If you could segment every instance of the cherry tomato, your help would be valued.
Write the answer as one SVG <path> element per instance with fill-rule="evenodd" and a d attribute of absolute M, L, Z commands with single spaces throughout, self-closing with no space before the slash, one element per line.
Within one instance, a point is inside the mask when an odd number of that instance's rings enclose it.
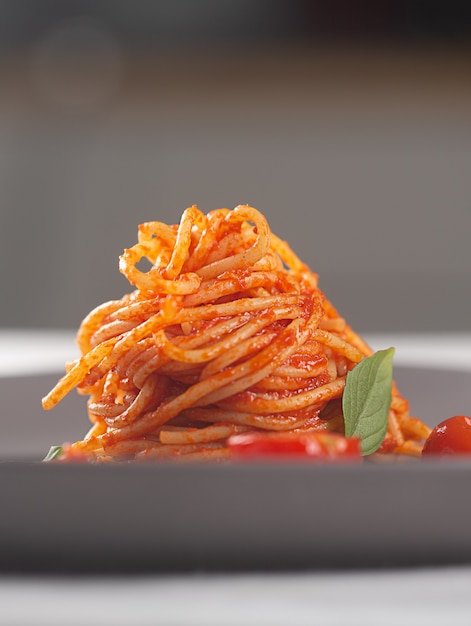
<path fill-rule="evenodd" d="M 443 421 L 434 428 L 424 444 L 422 455 L 446 455 L 471 454 L 471 417 L 459 415 L 447 419 Z"/>
<path fill-rule="evenodd" d="M 330 461 L 353 460 L 361 458 L 360 441 L 357 437 L 348 438 L 338 434 L 325 432 L 307 433 L 271 433 L 249 432 L 231 436 L 228 441 L 233 458 L 238 459 L 255 460 L 268 457 L 274 460 L 286 459 L 290 460 L 301 459 L 316 461 Z"/>

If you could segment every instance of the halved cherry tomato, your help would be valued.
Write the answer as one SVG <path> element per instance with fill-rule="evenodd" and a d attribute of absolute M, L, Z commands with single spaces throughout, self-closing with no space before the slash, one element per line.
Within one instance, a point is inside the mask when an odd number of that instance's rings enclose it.
<path fill-rule="evenodd" d="M 263 458 L 270 458 L 274 460 L 289 460 L 302 459 L 314 461 L 324 461 L 359 460 L 361 457 L 360 440 L 355 437 L 348 438 L 339 434 L 323 432 L 309 433 L 271 433 L 250 432 L 234 435 L 229 438 L 228 443 L 233 458 L 238 459 L 255 460 Z"/>
<path fill-rule="evenodd" d="M 434 428 L 424 444 L 422 455 L 446 455 L 471 454 L 471 417 L 461 415 L 457 415 L 449 418 L 443 421 Z"/>

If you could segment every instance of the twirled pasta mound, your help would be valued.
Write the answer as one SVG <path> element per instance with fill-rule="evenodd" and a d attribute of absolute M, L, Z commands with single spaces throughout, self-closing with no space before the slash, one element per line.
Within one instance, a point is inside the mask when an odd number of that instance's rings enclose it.
<path fill-rule="evenodd" d="M 173 458 L 192 459 L 227 459 L 231 453 L 226 441 L 232 434 L 247 431 L 289 431 L 297 434 L 320 429 L 343 433 L 341 399 L 347 372 L 372 351 L 350 328 L 318 287 L 317 277 L 269 227 L 264 215 L 246 204 L 232 210 L 220 209 L 204 214 L 195 205 L 185 210 L 178 225 L 149 222 L 139 226 L 138 243 L 122 253 L 119 268 L 136 290 L 120 299 L 99 306 L 82 321 L 77 340 L 83 357 L 69 366 L 66 374 L 43 400 L 43 408 L 50 409 L 76 386 L 80 394 L 89 395 L 88 411 L 92 426 L 83 440 L 64 447 L 64 457 L 72 459 L 82 455 L 93 461 Z M 394 387 L 387 434 L 380 451 L 418 454 L 429 429 L 409 415 L 408 404 Z M 143 258 L 148 262 L 147 272 L 142 269 Z"/>

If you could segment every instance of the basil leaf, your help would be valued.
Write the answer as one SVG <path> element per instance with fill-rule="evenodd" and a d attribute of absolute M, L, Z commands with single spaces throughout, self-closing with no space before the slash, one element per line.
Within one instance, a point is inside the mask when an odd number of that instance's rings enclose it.
<path fill-rule="evenodd" d="M 51 461 L 60 457 L 63 453 L 63 447 L 61 446 L 51 446 L 47 454 L 43 460 L 45 462 Z"/>
<path fill-rule="evenodd" d="M 395 348 L 390 348 L 386 350 L 381 350 L 364 359 L 353 368 L 347 375 L 342 401 L 345 426 L 345 435 L 349 437 L 355 436 L 360 438 L 362 455 L 370 455 L 379 448 L 386 434 L 388 425 L 388 417 L 392 396 L 392 362 Z"/>

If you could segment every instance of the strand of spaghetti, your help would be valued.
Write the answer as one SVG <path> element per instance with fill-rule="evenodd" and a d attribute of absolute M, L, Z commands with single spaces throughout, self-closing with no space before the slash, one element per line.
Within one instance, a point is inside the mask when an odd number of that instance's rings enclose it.
<path fill-rule="evenodd" d="M 206 217 L 207 219 L 206 226 L 202 233 L 194 250 L 185 263 L 184 268 L 185 271 L 194 271 L 203 265 L 211 251 L 214 248 L 218 241 L 218 234 L 221 224 L 229 213 L 229 209 L 220 209 L 222 210 L 209 212 Z"/>
<path fill-rule="evenodd" d="M 159 440 L 145 439 L 149 445 L 142 450 L 143 453 L 151 452 L 156 456 L 164 456 L 166 457 L 178 455 L 185 455 L 189 453 L 195 453 L 199 452 L 203 449 L 215 449 L 220 448 L 224 445 L 219 441 L 211 442 L 202 445 L 198 443 L 194 444 L 190 443 L 186 444 L 162 444 Z M 109 454 L 121 444 L 120 449 L 120 453 L 129 455 L 133 446 L 132 441 L 144 441 L 138 439 L 121 442 L 106 443 L 103 449 L 105 453 Z M 141 447 L 140 445 L 135 447 Z"/>
<path fill-rule="evenodd" d="M 312 274 L 312 273 L 308 266 L 300 260 L 298 256 L 294 252 L 286 241 L 282 240 L 272 232 L 271 235 L 271 243 L 272 247 L 282 259 L 285 264 L 293 271 L 299 273 L 307 273 Z"/>
<path fill-rule="evenodd" d="M 325 369 L 327 362 L 325 355 L 319 354 L 319 358 L 315 360 L 311 359 L 304 367 L 299 367 L 287 365 L 282 365 L 273 373 L 280 378 L 310 378 L 319 374 Z"/>
<path fill-rule="evenodd" d="M 215 423 L 211 425 L 201 428 L 181 428 L 168 427 L 160 431 L 160 441 L 164 444 L 208 443 L 212 441 L 216 441 L 224 439 L 233 434 L 246 431 L 247 427 L 233 424 Z"/>
<path fill-rule="evenodd" d="M 418 440 L 423 440 L 427 439 L 430 434 L 432 429 L 427 425 L 417 418 L 411 416 L 407 413 L 399 413 L 397 417 L 399 424 L 406 437 Z"/>
<path fill-rule="evenodd" d="M 233 331 L 251 321 L 256 316 L 256 312 L 242 312 L 231 317 L 219 319 L 216 315 L 213 319 L 205 320 L 204 329 L 199 324 L 197 319 L 195 329 L 192 321 L 181 322 L 181 326 L 187 325 L 188 329 L 188 334 L 178 336 L 174 338 L 175 344 L 182 348 L 189 350 L 203 346 L 233 332 Z"/>
<path fill-rule="evenodd" d="M 324 303 L 325 317 L 329 319 L 336 319 L 340 317 L 339 313 L 337 310 L 327 298 L 324 298 Z"/>
<path fill-rule="evenodd" d="M 82 355 L 90 351 L 93 346 L 90 342 L 90 339 L 103 322 L 104 319 L 111 313 L 123 308 L 123 302 L 120 300 L 113 300 L 102 304 L 93 309 L 83 320 L 77 334 L 77 344 Z"/>
<path fill-rule="evenodd" d="M 402 445 L 404 442 L 404 437 L 402 431 L 398 422 L 396 414 L 394 410 L 389 410 L 388 415 L 388 431 L 393 437 L 397 445 Z"/>
<path fill-rule="evenodd" d="M 172 298 L 168 298 L 159 312 L 118 339 L 109 355 L 104 359 L 100 366 L 100 370 L 103 372 L 110 370 L 117 364 L 122 355 L 134 346 L 137 342 L 151 334 L 156 332 L 166 325 L 173 322 L 176 316 L 177 308 L 177 304 L 176 300 Z"/>
<path fill-rule="evenodd" d="M 402 413 L 407 413 L 409 409 L 409 402 L 400 396 L 399 397 L 397 390 L 393 389 L 393 393 L 391 403 L 391 408 L 397 412 Z"/>
<path fill-rule="evenodd" d="M 228 213 L 220 224 L 218 234 L 217 245 L 213 246 L 206 257 L 204 262 L 198 268 L 211 265 L 215 262 L 232 257 L 236 254 L 253 246 L 257 239 L 257 232 L 252 223 L 246 220 L 242 217 L 236 218 Z"/>
<path fill-rule="evenodd" d="M 336 363 L 334 359 L 329 359 L 328 361 L 327 368 L 327 372 L 329 380 L 332 381 L 336 379 L 337 377 L 337 367 Z"/>
<path fill-rule="evenodd" d="M 277 337 L 276 333 L 265 333 L 263 334 L 247 338 L 224 352 L 205 366 L 200 375 L 200 380 L 205 380 L 218 373 L 217 372 L 226 370 L 227 368 L 241 360 L 249 357 L 254 353 L 258 352 L 263 348 L 268 345 Z M 246 364 L 249 366 L 250 362 Z"/>
<path fill-rule="evenodd" d="M 207 281 L 203 283 L 197 293 L 183 297 L 183 307 L 192 307 L 233 294 L 262 286 L 269 287 L 276 284 L 280 284 L 282 279 L 279 273 L 273 272 L 253 272 L 248 275 L 241 270 L 232 272 L 226 272 L 226 278 L 220 277 L 216 280 Z"/>
<path fill-rule="evenodd" d="M 192 366 L 202 364 L 225 355 L 231 348 L 237 348 L 237 346 L 244 342 L 244 337 L 247 333 L 251 335 L 252 323 L 249 328 L 245 328 L 250 325 L 248 324 L 240 330 L 246 332 L 241 332 L 237 333 L 239 341 L 231 335 L 212 345 L 202 349 L 188 350 L 183 350 L 173 344 L 169 340 L 162 339 L 161 344 L 163 352 L 169 359 L 173 359 L 165 369 L 166 372 L 182 372 L 188 369 L 195 370 Z M 274 334 L 270 336 L 273 338 Z"/>
<path fill-rule="evenodd" d="M 166 375 L 162 368 L 169 359 L 163 355 L 158 347 L 154 347 L 143 353 L 131 363 L 128 369 L 128 375 L 135 386 L 139 389 L 143 387 L 147 378 L 157 372 L 161 376 L 165 377 Z"/>
<path fill-rule="evenodd" d="M 75 450 L 87 454 L 95 454 L 103 452 L 103 443 L 102 438 L 106 435 L 106 431 L 105 433 L 98 435 L 94 435 L 90 436 L 85 439 L 73 443 L 71 447 Z"/>
<path fill-rule="evenodd" d="M 261 213 L 252 207 L 245 205 L 240 205 L 225 217 L 225 221 L 231 221 L 250 220 L 255 224 L 257 235 L 255 242 L 249 249 L 229 257 L 211 263 L 196 271 L 197 275 L 201 278 L 205 280 L 216 277 L 226 271 L 230 270 L 239 269 L 243 267 L 249 267 L 262 258 L 267 251 L 270 245 L 270 230 L 267 221 Z"/>
<path fill-rule="evenodd" d="M 118 415 L 112 417 L 105 414 L 105 420 L 108 425 L 115 427 L 120 427 L 131 423 L 147 410 L 154 408 L 160 404 L 164 399 L 168 389 L 168 379 L 154 374 L 148 377 L 142 388 L 137 395 L 133 403 Z"/>
<path fill-rule="evenodd" d="M 309 298 L 302 294 L 279 294 L 265 297 L 253 298 L 241 298 L 234 301 L 208 305 L 204 305 L 194 308 L 189 308 L 182 310 L 173 323 L 179 323 L 191 321 L 206 320 L 211 320 L 217 317 L 226 317 L 245 313 L 256 312 L 276 306 L 280 306 L 297 305 L 304 308 L 309 302 Z"/>
<path fill-rule="evenodd" d="M 247 361 L 243 361 L 240 365 L 236 365 L 223 370 L 221 373 L 237 372 L 237 376 L 231 377 L 227 382 L 197 401 L 198 405 L 218 403 L 222 399 L 233 395 L 254 385 L 275 369 L 281 363 L 296 350 L 297 346 L 304 340 L 307 334 L 306 323 L 300 319 L 295 319 L 266 347 L 260 351 Z M 212 367 L 212 376 L 204 379 L 207 369 L 202 372 L 202 380 L 211 380 L 219 376 Z"/>
<path fill-rule="evenodd" d="M 104 325 L 97 331 L 93 335 L 91 339 L 91 345 L 94 346 L 113 337 L 117 337 L 125 334 L 132 330 L 136 325 L 136 321 L 129 319 L 127 320 L 116 320 Z"/>
<path fill-rule="evenodd" d="M 161 308 L 164 301 L 167 295 L 151 297 L 150 299 L 146 298 L 128 302 L 127 305 L 110 314 L 107 319 L 107 321 L 111 322 L 115 320 L 137 320 L 144 321 L 158 312 Z"/>
<path fill-rule="evenodd" d="M 176 231 L 174 227 L 162 222 L 154 221 L 151 221 L 140 224 L 138 227 L 138 243 L 157 248 L 157 254 L 159 254 L 162 247 L 172 250 L 174 248 L 176 239 Z M 153 263 L 155 263 L 155 258 L 148 258 Z"/>
<path fill-rule="evenodd" d="M 51 409 L 59 402 L 89 373 L 91 369 L 106 357 L 112 350 L 116 342 L 115 337 L 99 345 L 94 348 L 89 352 L 78 360 L 74 366 L 61 378 L 55 386 L 42 400 L 42 407 L 47 410 Z"/>
<path fill-rule="evenodd" d="M 302 390 L 316 386 L 316 378 L 326 372 L 326 366 L 322 368 L 320 367 L 313 372 L 309 378 L 303 377 L 290 377 L 278 376 L 274 374 L 267 376 L 254 386 L 253 390 L 257 392 L 284 391 L 291 391 Z"/>
<path fill-rule="evenodd" d="M 268 250 L 266 254 L 253 265 L 253 271 L 260 272 L 258 271 L 267 272 L 276 271 L 286 282 L 289 280 L 293 287 L 298 288 L 299 284 L 294 278 L 293 273 L 287 273 L 285 268 L 281 259 L 274 251 Z"/>
<path fill-rule="evenodd" d="M 317 329 L 312 333 L 312 339 L 320 342 L 348 358 L 351 362 L 356 363 L 360 362 L 365 356 L 354 346 L 348 343 L 342 338 L 323 330 Z"/>
<path fill-rule="evenodd" d="M 239 315 L 258 311 L 275 306 L 285 306 L 296 304 L 302 306 L 306 296 L 295 294 L 278 294 L 280 295 L 257 298 L 242 298 L 234 302 L 212 305 L 201 306 L 195 309 L 186 308 L 174 313 L 175 317 L 169 321 L 169 323 L 178 324 L 203 320 L 212 320 L 233 315 Z M 156 318 L 160 313 L 158 313 L 136 328 L 140 328 L 139 334 L 148 332 L 152 332 L 153 325 L 156 324 Z M 132 337 L 129 342 L 137 342 L 140 340 Z M 144 326 L 145 323 L 149 325 Z"/>
<path fill-rule="evenodd" d="M 296 412 L 286 415 L 281 414 L 261 415 L 251 412 L 240 412 L 231 408 L 227 410 L 216 406 L 211 406 L 210 408 L 196 407 L 189 408 L 181 413 L 181 417 L 185 417 L 189 420 L 196 420 L 210 422 L 234 423 L 239 425 L 263 430 L 284 431 L 288 431 L 301 426 L 307 419 L 306 414 L 296 415 Z M 317 415 L 319 411 L 314 409 L 310 412 Z"/>
<path fill-rule="evenodd" d="M 217 337 L 220 332 L 227 332 L 229 328 L 234 328 L 244 322 L 244 317 L 278 303 L 282 305 L 289 305 L 300 301 L 300 296 L 285 296 L 281 295 L 267 298 L 245 299 L 241 304 L 240 300 L 234 303 L 227 303 L 220 305 L 211 305 L 203 307 L 199 307 L 195 310 L 189 309 L 180 310 L 170 322 L 174 324 L 194 322 L 201 320 L 212 320 L 230 315 L 238 314 L 236 318 L 219 322 L 220 326 L 214 326 L 213 330 L 207 329 L 208 335 L 208 340 Z M 143 336 L 154 328 L 157 330 L 159 325 L 156 320 L 156 315 L 147 321 L 146 325 L 142 324 L 134 329 L 134 334 L 128 337 L 127 344 L 136 342 L 133 346 L 129 346 L 129 351 L 136 350 L 139 343 L 138 334 Z M 188 348 L 205 342 L 204 333 L 200 333 L 200 335 L 189 339 Z M 122 343 L 115 352 L 119 355 L 125 349 Z M 281 306 L 277 309 L 282 312 L 283 308 Z M 110 367 L 109 362 L 103 365 Z M 115 365 L 119 367 L 118 363 L 111 363 Z M 160 326 L 166 326 L 163 322 Z M 289 309 L 285 306 L 284 311 Z"/>
<path fill-rule="evenodd" d="M 320 322 L 319 327 L 320 329 L 325 330 L 331 332 L 341 333 L 345 330 L 346 326 L 346 322 L 343 318 L 339 318 L 329 319 L 324 317 Z"/>
<path fill-rule="evenodd" d="M 101 420 L 99 420 L 92 424 L 84 439 L 86 440 L 88 439 L 95 438 L 100 435 L 104 434 L 104 432 L 106 432 L 107 427 L 105 422 Z"/>
<path fill-rule="evenodd" d="M 191 241 L 191 235 L 193 226 L 200 227 L 205 225 L 206 219 L 196 206 L 191 206 L 183 212 L 179 227 L 177 233 L 174 247 L 169 261 L 167 266 L 163 272 L 163 278 L 173 280 L 177 278 L 181 271 L 186 258 L 189 252 Z"/>
<path fill-rule="evenodd" d="M 404 454 L 414 456 L 420 456 L 422 452 L 423 444 L 415 441 L 406 441 L 401 445 L 397 446 L 394 450 L 394 453 L 398 455 Z"/>
<path fill-rule="evenodd" d="M 158 370 L 160 374 L 169 374 L 187 370 L 188 366 L 185 362 L 173 361 L 162 352 L 162 341 L 157 341 L 155 335 L 141 341 L 124 355 L 116 365 L 116 370 L 121 376 L 132 379 L 136 387 L 140 389 L 147 376 Z M 181 336 L 174 339 L 177 348 L 181 347 L 180 342 L 185 342 L 183 350 L 184 354 L 192 354 L 191 348 L 210 343 L 218 335 L 215 326 L 191 337 Z M 241 326 L 243 322 L 240 315 L 239 319 L 226 320 L 221 325 L 227 329 Z"/>
<path fill-rule="evenodd" d="M 273 369 L 297 348 L 294 340 L 299 333 L 304 320 L 296 319 L 288 327 L 283 330 L 275 341 L 249 361 L 232 367 L 194 385 L 185 390 L 176 398 L 161 404 L 156 410 L 148 413 L 132 424 L 103 435 L 104 440 L 118 441 L 130 437 L 142 436 L 152 431 L 175 416 L 183 410 L 197 403 L 201 403 L 202 399 L 210 396 L 217 389 L 225 387 L 224 396 L 229 395 L 236 382 L 243 377 L 247 378 L 246 372 L 251 370 L 250 380 L 258 380 L 262 378 L 273 368 Z M 256 367 L 258 371 L 253 371 L 252 367 Z"/>
<path fill-rule="evenodd" d="M 139 394 L 133 393 L 135 394 L 129 394 L 130 397 L 125 397 L 121 403 L 117 403 L 113 400 L 108 401 L 89 399 L 88 406 L 89 415 L 102 418 L 116 418 L 131 406 Z"/>
<path fill-rule="evenodd" d="M 228 397 L 236 394 L 253 386 L 269 374 L 292 353 L 296 350 L 298 343 L 305 338 L 306 330 L 301 331 L 301 320 L 294 320 L 270 345 L 249 360 L 242 363 L 238 366 L 223 371 L 228 373 L 238 369 L 241 374 L 235 378 L 229 378 L 226 384 L 221 386 L 197 401 L 197 405 L 208 404 L 215 404 Z M 210 380 L 218 375 L 214 373 L 212 377 L 205 380 Z"/>
<path fill-rule="evenodd" d="M 326 370 L 327 363 L 327 359 L 323 359 L 315 368 L 311 364 L 307 369 L 287 366 L 281 366 L 274 372 L 274 376 L 278 377 L 278 381 L 297 380 L 299 384 L 299 379 L 305 379 L 312 378 L 319 375 Z"/>
<path fill-rule="evenodd" d="M 105 454 L 113 458 L 132 458 L 139 453 L 154 447 L 162 447 L 160 442 L 147 439 L 133 439 L 129 440 L 121 441 L 111 445 L 107 446 Z"/>
<path fill-rule="evenodd" d="M 109 315 L 103 322 L 102 327 L 95 332 L 91 338 L 92 345 L 95 345 L 111 337 L 126 332 L 135 326 L 145 321 L 160 311 L 164 298 L 155 300 L 152 304 L 147 301 L 135 303 L 129 305 L 118 311 L 114 314 Z M 128 327 L 124 326 L 128 323 Z"/>
<path fill-rule="evenodd" d="M 150 346 L 147 350 L 133 356 L 132 362 L 127 360 L 125 355 L 122 360 L 126 360 L 127 366 L 125 372 L 127 377 L 131 377 L 135 385 L 140 389 L 148 375 L 157 370 L 164 375 L 175 373 L 184 370 L 187 366 L 179 362 L 171 362 L 170 357 L 164 354 L 162 350 L 162 343 L 157 341 L 155 335 L 147 340 Z M 247 314 L 243 314 L 231 319 L 222 321 L 191 337 L 184 336 L 174 338 L 178 349 L 183 345 L 183 350 L 187 351 L 198 346 L 208 344 L 219 337 L 226 335 L 231 331 L 253 319 L 253 315 Z M 130 352 L 136 350 L 133 347 Z"/>
<path fill-rule="evenodd" d="M 291 319 L 298 316 L 298 310 L 293 311 L 287 308 L 282 308 L 278 309 L 273 309 L 252 320 L 233 332 L 224 336 L 221 340 L 214 344 L 208 345 L 203 348 L 190 350 L 186 347 L 182 348 L 172 343 L 166 338 L 164 330 L 160 331 L 159 336 L 156 336 L 156 341 L 161 343 L 163 352 L 166 356 L 176 361 L 188 363 L 202 363 L 208 361 L 212 361 L 224 354 L 231 348 L 237 348 L 243 342 L 274 322 L 280 319 Z"/>
<path fill-rule="evenodd" d="M 206 396 L 203 401 L 208 404 L 216 403 L 229 396 L 251 387 L 271 373 L 290 356 L 308 339 L 323 313 L 319 305 L 306 323 L 302 318 L 293 320 L 278 336 L 269 346 L 261 351 L 251 359 L 234 368 L 225 371 L 232 371 L 238 369 L 242 374 L 237 379 L 230 380 L 230 385 L 226 384 Z M 197 402 L 201 405 L 201 399 Z"/>
<path fill-rule="evenodd" d="M 89 412 L 93 415 L 99 415 L 103 416 L 104 414 L 117 415 L 130 406 L 138 394 L 138 390 L 126 380 L 122 381 L 118 379 L 116 372 L 112 370 L 105 375 L 101 380 L 99 385 L 94 385 L 88 403 Z M 82 389 L 83 383 L 81 383 L 78 389 Z"/>
<path fill-rule="evenodd" d="M 121 360 L 129 351 L 133 350 L 140 341 L 145 338 L 154 331 L 167 324 L 171 318 L 176 307 L 176 303 L 170 296 L 165 302 L 159 313 L 153 316 L 144 322 L 135 327 L 130 331 L 121 336 L 115 337 L 113 349 L 87 374 L 87 378 L 80 383 L 88 388 L 98 383 L 98 381 L 119 364 Z"/>
<path fill-rule="evenodd" d="M 315 389 L 278 399 L 274 398 L 270 399 L 252 394 L 248 398 L 240 397 L 230 399 L 230 406 L 240 412 L 252 410 L 260 414 L 271 413 L 275 412 L 284 413 L 294 410 L 298 410 L 310 406 L 316 406 L 321 405 L 332 399 L 341 397 L 345 384 L 345 378 L 337 378 L 337 379 L 322 386 Z M 230 407 L 221 402 L 221 406 L 227 409 Z"/>
<path fill-rule="evenodd" d="M 364 356 L 370 356 L 373 352 L 372 348 L 356 333 L 346 324 L 345 331 L 347 341 L 357 348 Z"/>
<path fill-rule="evenodd" d="M 234 226 L 233 221 L 227 220 L 226 228 L 227 232 L 221 232 L 221 236 L 217 245 L 211 251 L 206 260 L 205 265 L 209 266 L 226 259 L 231 259 L 242 250 L 246 251 L 253 247 L 256 241 L 256 235 L 252 230 L 249 232 L 243 228 L 244 224 L 240 223 L 240 229 L 238 232 Z M 229 268 L 228 271 L 233 271 L 237 268 Z M 229 224 L 233 227 L 228 230 Z M 221 275 L 226 272 L 222 272 L 218 275 Z"/>
<path fill-rule="evenodd" d="M 151 354 L 155 354 L 156 348 L 153 335 L 147 337 L 136 342 L 136 344 L 126 352 L 115 366 L 114 370 L 120 379 L 129 378 L 131 373 L 134 369 L 133 363 L 137 359 L 141 358 L 141 356 L 147 352 L 148 358 L 151 358 Z"/>
<path fill-rule="evenodd" d="M 201 284 L 201 278 L 195 273 L 185 273 L 172 280 L 164 278 L 162 274 L 163 270 L 159 268 L 152 267 L 148 272 L 143 272 L 136 268 L 136 264 L 149 252 L 138 244 L 130 249 L 125 249 L 119 260 L 119 269 L 124 274 L 131 284 L 135 285 L 139 289 L 144 291 L 177 295 L 184 295 L 196 292 Z"/>
<path fill-rule="evenodd" d="M 77 393 L 81 395 L 90 395 L 89 400 L 93 402 L 93 399 L 99 398 L 103 393 L 104 388 L 106 381 L 106 377 L 102 377 L 101 379 L 94 381 L 92 385 L 87 385 L 86 381 L 89 375 L 85 374 L 83 379 L 77 384 L 76 389 Z"/>

